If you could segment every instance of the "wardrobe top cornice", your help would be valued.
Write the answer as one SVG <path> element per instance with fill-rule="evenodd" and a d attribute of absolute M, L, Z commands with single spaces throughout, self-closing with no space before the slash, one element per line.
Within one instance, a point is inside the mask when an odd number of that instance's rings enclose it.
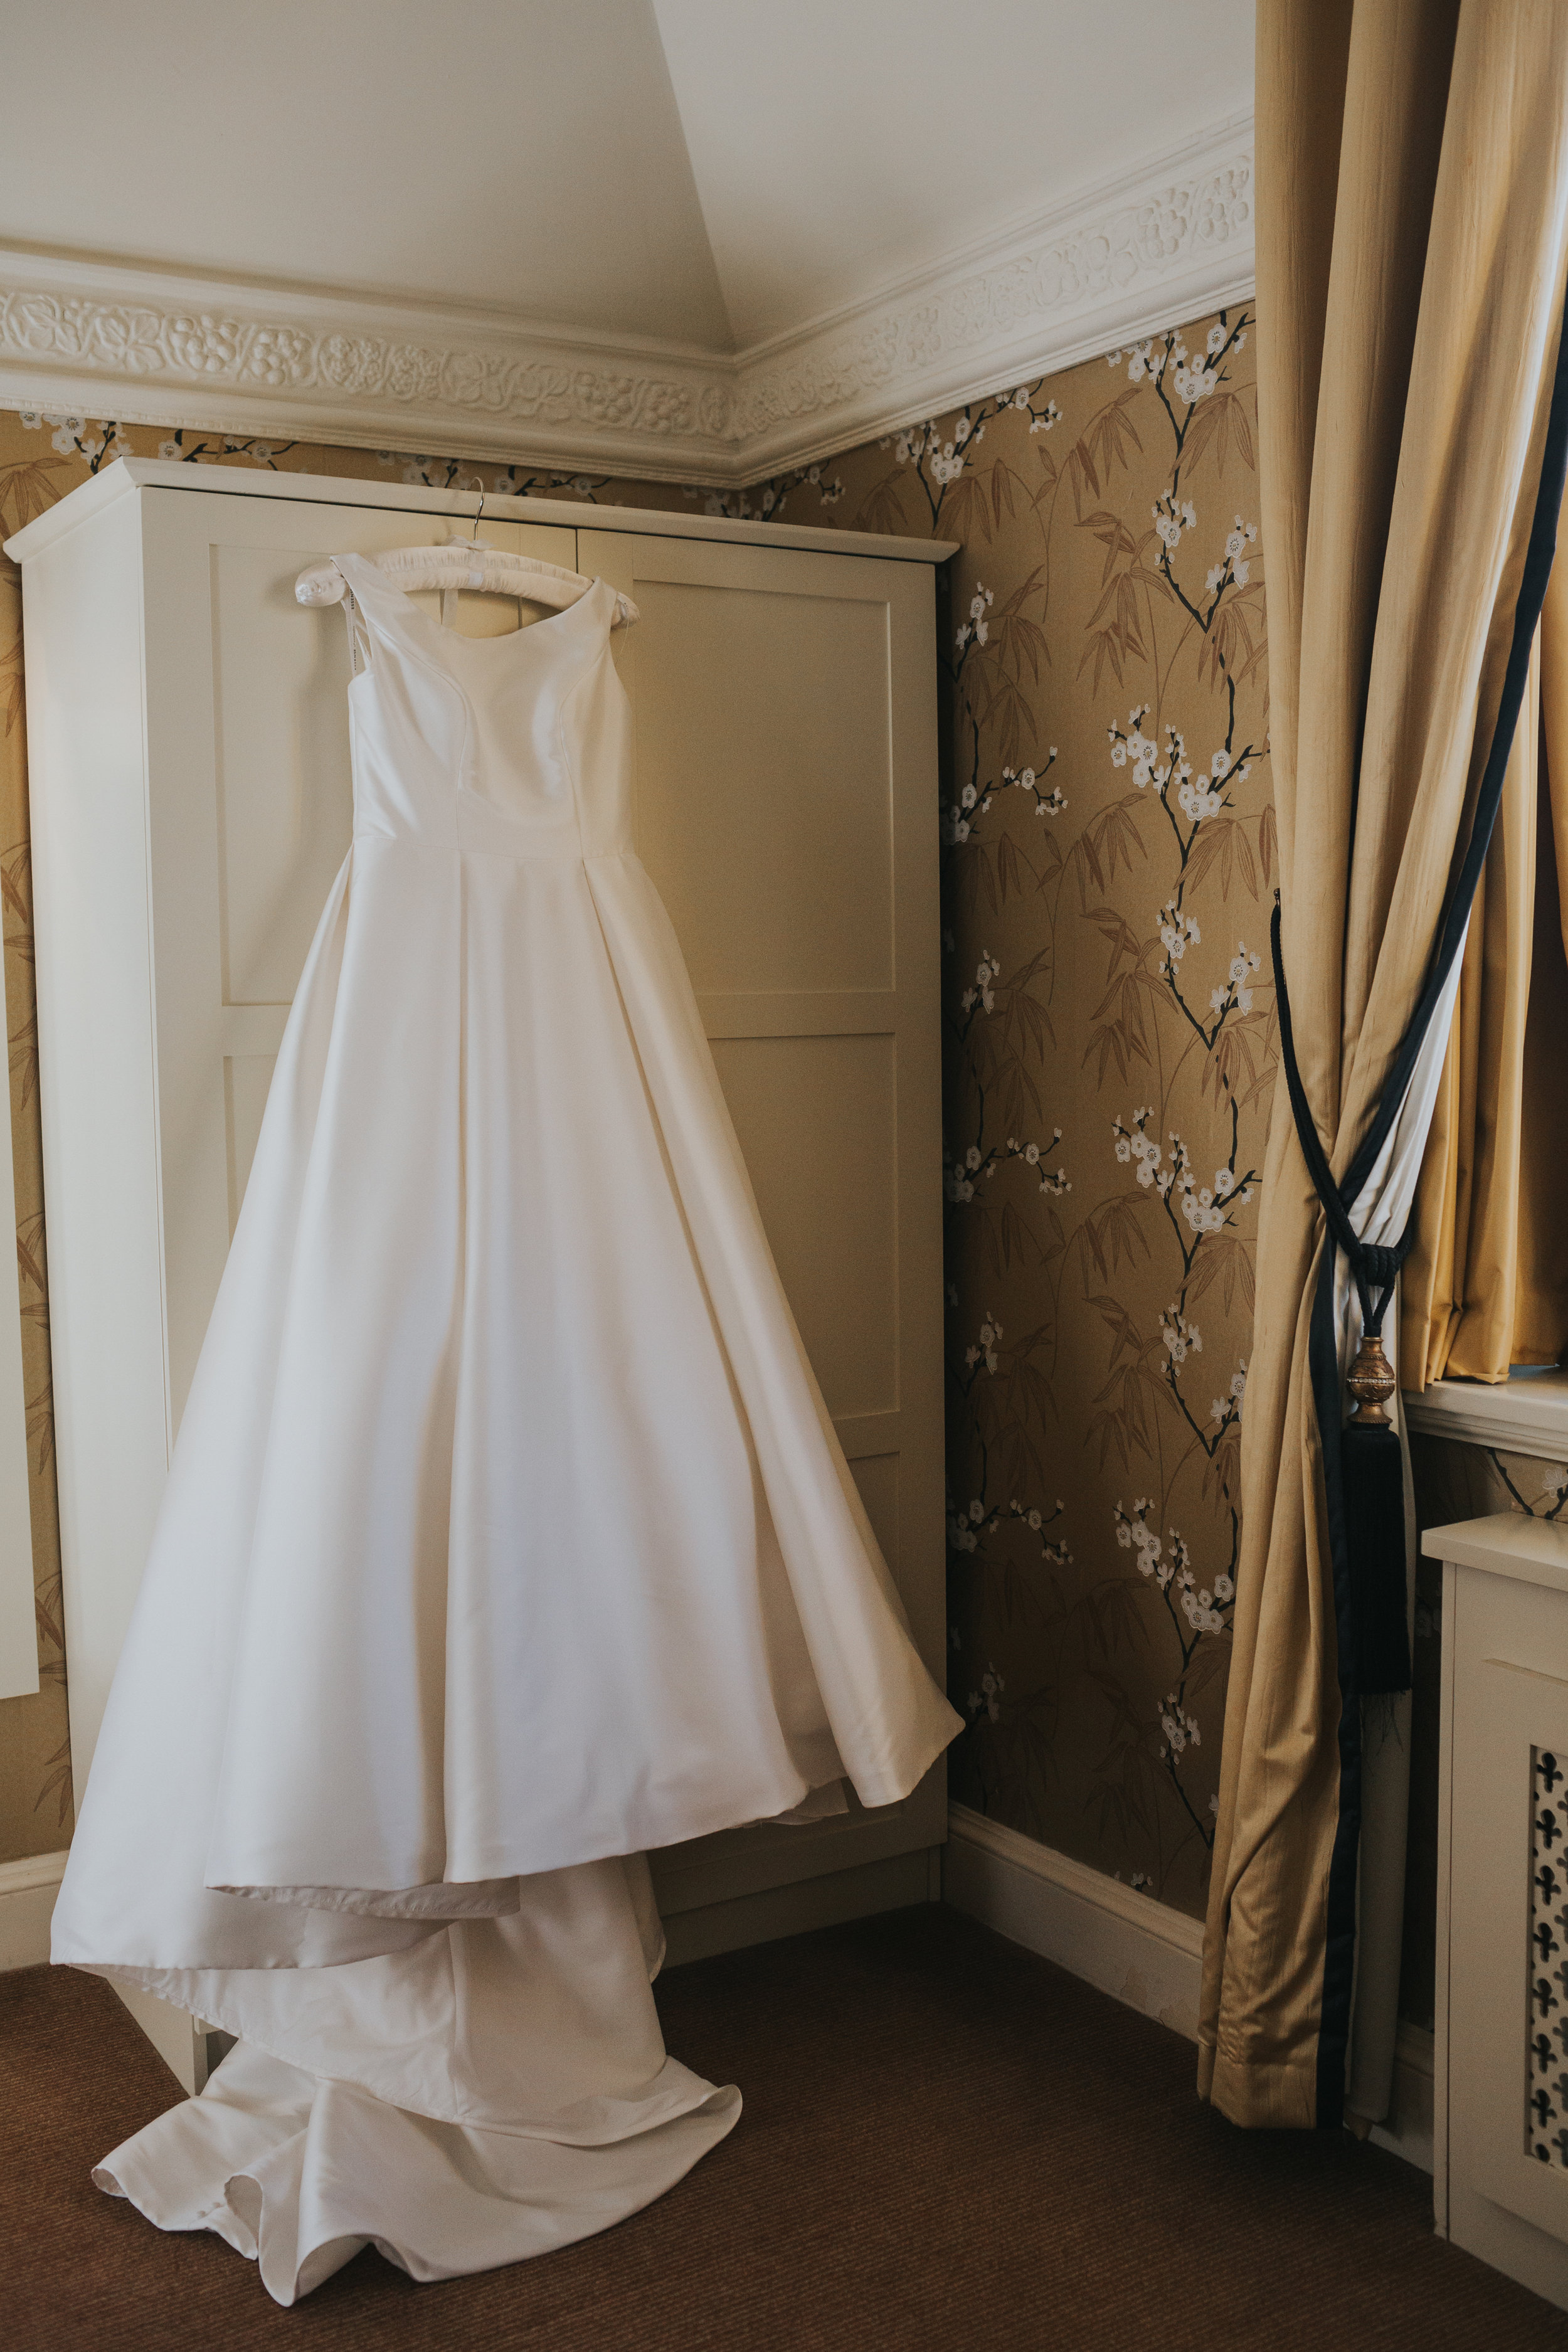
<path fill-rule="evenodd" d="M 221 493 L 421 513 L 473 522 L 476 493 L 386 482 L 130 457 L 116 460 L 5 541 L 5 553 L 23 563 L 73 529 L 129 495 L 148 488 L 195 495 Z M 716 541 L 935 564 L 957 552 L 957 543 L 798 525 L 769 523 L 565 500 L 486 495 L 484 519 L 712 541 Z"/>

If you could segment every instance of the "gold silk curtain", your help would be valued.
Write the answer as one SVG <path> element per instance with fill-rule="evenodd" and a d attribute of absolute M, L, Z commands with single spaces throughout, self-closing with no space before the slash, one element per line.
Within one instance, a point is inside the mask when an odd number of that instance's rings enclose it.
<path fill-rule="evenodd" d="M 1418 1192 L 1416 1239 L 1402 1279 L 1399 1372 L 1407 1391 L 1443 1377 L 1502 1381 L 1512 1367 L 1557 1363 L 1568 1343 L 1568 1229 L 1563 1171 L 1568 1164 L 1568 562 L 1557 563 L 1547 593 L 1528 694 L 1466 947 L 1463 973 Z"/>
<path fill-rule="evenodd" d="M 1336 1181 L 1342 1181 L 1369 1128 L 1419 993 L 1493 730 L 1540 479 L 1563 304 L 1568 214 L 1568 5 L 1536 0 L 1259 0 L 1258 21 L 1258 242 L 1261 491 L 1269 612 L 1273 754 L 1285 964 L 1304 1090 Z M 1356 1928 L 1403 1860 L 1357 1885 L 1362 1789 L 1359 1703 L 1342 1706 L 1334 1580 L 1309 1349 L 1325 1226 L 1280 1087 L 1276 1097 L 1261 1205 L 1255 1334 L 1242 1433 L 1242 1540 L 1200 2019 L 1200 2090 L 1237 2124 L 1304 2126 L 1339 2122 L 1368 1970 L 1355 1968 Z"/>

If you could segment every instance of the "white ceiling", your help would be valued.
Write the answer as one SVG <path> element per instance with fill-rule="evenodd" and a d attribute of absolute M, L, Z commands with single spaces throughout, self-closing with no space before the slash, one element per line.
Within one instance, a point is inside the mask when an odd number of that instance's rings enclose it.
<path fill-rule="evenodd" d="M 397 300 L 476 307 L 516 320 L 731 354 L 874 295 L 1162 155 L 1252 102 L 1252 0 L 58 0 L 8 12 L 4 42 L 10 104 L 0 159 L 0 243 L 55 254 L 199 273 L 205 280 L 325 289 Z"/>
<path fill-rule="evenodd" d="M 652 0 L 736 346 L 744 349 L 931 266 L 1015 220 L 1032 220 L 1094 182 L 1123 176 L 1142 160 L 1252 106 L 1254 0 Z"/>
<path fill-rule="evenodd" d="M 729 331 L 653 15 L 646 0 L 56 0 L 54 6 L 7 10 L 4 48 L 9 118 L 0 151 L 0 238 L 235 277 L 478 304 L 511 313 L 725 348 Z"/>

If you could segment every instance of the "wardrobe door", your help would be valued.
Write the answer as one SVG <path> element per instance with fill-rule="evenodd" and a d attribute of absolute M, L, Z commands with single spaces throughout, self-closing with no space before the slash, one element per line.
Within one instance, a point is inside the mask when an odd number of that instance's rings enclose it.
<path fill-rule="evenodd" d="M 780 1273 L 835 1423 L 928 1664 L 942 1677 L 944 1653 L 934 587 L 931 566 L 865 556 L 582 530 L 576 562 L 634 597 L 642 618 L 616 646 L 635 709 L 637 843 L 678 932 Z M 667 1914 L 931 1848 L 946 1834 L 942 1767 L 901 1806 L 800 1829 L 730 1832 L 655 1858 L 660 1905 Z"/>
<path fill-rule="evenodd" d="M 289 499 L 153 489 L 142 493 L 153 928 L 171 1426 L 176 1428 L 243 1196 L 274 1062 L 300 969 L 352 831 L 347 633 L 342 606 L 300 607 L 293 594 L 298 572 L 330 552 L 445 541 L 456 518 Z M 500 522 L 484 530 L 489 542 L 571 568 L 575 541 L 572 530 Z M 458 625 L 472 634 L 501 634 L 525 617 L 516 600 L 467 594 L 459 600 Z M 436 613 L 434 591 L 418 598 Z"/>

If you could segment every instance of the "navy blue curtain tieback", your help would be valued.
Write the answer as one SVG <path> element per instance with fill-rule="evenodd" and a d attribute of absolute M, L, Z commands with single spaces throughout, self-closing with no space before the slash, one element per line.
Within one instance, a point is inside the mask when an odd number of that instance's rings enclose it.
<path fill-rule="evenodd" d="M 1403 1453 L 1385 1408 L 1397 1384 L 1381 1344 L 1383 1319 L 1414 1236 L 1414 1217 L 1393 1246 L 1367 1244 L 1356 1235 L 1349 1212 L 1367 1185 L 1408 1093 L 1422 1046 L 1462 943 L 1499 808 L 1553 556 L 1568 457 L 1568 333 L 1560 331 L 1541 473 L 1498 713 L 1464 856 L 1452 877 L 1427 971 L 1408 1025 L 1387 1073 L 1373 1116 L 1342 1183 L 1336 1185 L 1303 1087 L 1295 1052 L 1280 940 L 1280 908 L 1277 893 L 1270 937 L 1284 1067 L 1297 1135 L 1334 1244 L 1325 1255 L 1311 1318 L 1310 1356 L 1323 1465 L 1329 1536 L 1334 1569 L 1342 1694 L 1347 1698 L 1404 1692 L 1410 1685 Z M 1356 1286 L 1364 1332 L 1346 1382 L 1355 1410 L 1344 1421 L 1333 1291 L 1335 1250 L 1343 1252 Z"/>
<path fill-rule="evenodd" d="M 1342 1687 L 1365 1696 L 1408 1690 L 1411 1664 L 1407 1618 L 1404 1466 L 1399 1435 L 1386 1410 L 1397 1382 L 1382 1344 L 1383 1320 L 1414 1238 L 1414 1216 L 1394 1245 L 1366 1243 L 1356 1234 L 1345 1196 L 1334 1181 L 1305 1092 L 1298 1064 L 1280 942 L 1280 911 L 1277 896 L 1270 935 L 1284 1070 L 1298 1138 L 1330 1228 L 1332 1245 L 1345 1255 L 1361 1306 L 1363 1337 L 1344 1384 L 1354 1408 L 1342 1429 L 1338 1427 L 1338 1380 L 1334 1380 L 1336 1444 L 1322 1431 L 1326 1482 L 1338 1484 L 1340 1511 L 1330 1513 L 1342 1527 L 1352 1655 L 1341 1659 Z M 1330 1453 L 1337 1454 L 1337 1483 L 1330 1472 Z"/>
<path fill-rule="evenodd" d="M 1497 718 L 1464 856 L 1453 875 L 1422 990 L 1382 1088 L 1375 1112 L 1342 1183 L 1336 1185 L 1305 1093 L 1295 1052 L 1280 940 L 1280 908 L 1277 893 L 1270 936 L 1283 1062 L 1296 1132 L 1331 1234 L 1313 1305 L 1309 1354 L 1322 1456 L 1329 1537 L 1334 1568 L 1341 1692 L 1346 1699 L 1403 1692 L 1411 1686 L 1406 1589 L 1406 1536 L 1402 1447 L 1385 1408 L 1397 1385 L 1381 1343 L 1383 1319 L 1414 1236 L 1414 1217 L 1393 1246 L 1367 1244 L 1355 1234 L 1349 1211 L 1366 1187 L 1409 1092 L 1420 1051 L 1459 952 L 1498 814 L 1555 548 L 1568 457 L 1568 332 L 1560 328 L 1541 473 Z M 1363 1339 L 1345 1382 L 1355 1409 L 1344 1421 L 1333 1285 L 1336 1249 L 1345 1255 L 1361 1306 Z"/>

